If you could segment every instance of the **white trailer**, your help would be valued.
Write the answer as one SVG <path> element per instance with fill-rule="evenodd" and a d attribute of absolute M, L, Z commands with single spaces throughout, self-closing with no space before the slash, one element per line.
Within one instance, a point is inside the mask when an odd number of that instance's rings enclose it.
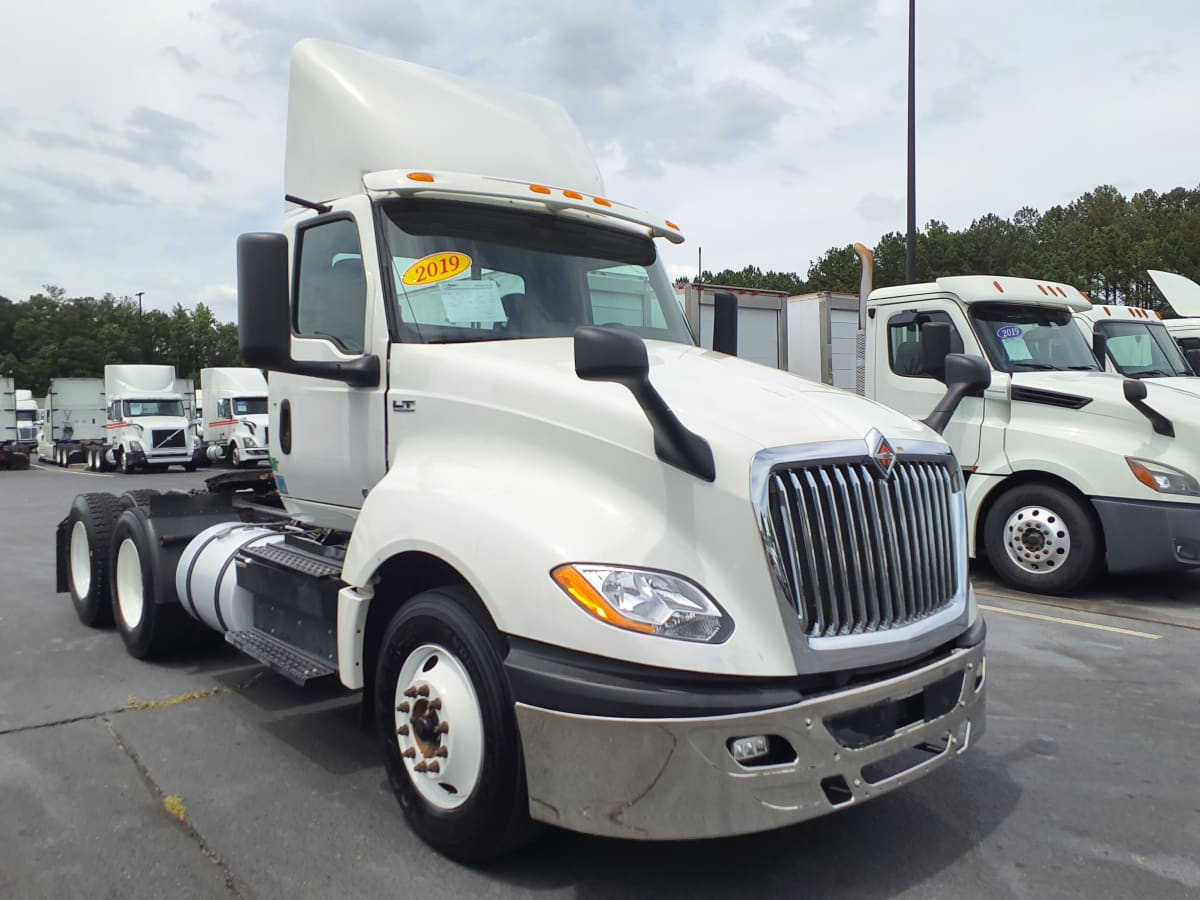
<path fill-rule="evenodd" d="M 63 467 L 87 459 L 94 448 L 105 447 L 108 438 L 104 381 L 97 378 L 56 378 L 51 381 L 43 406 L 37 441 L 37 457 Z"/>
<path fill-rule="evenodd" d="M 24 439 L 28 425 L 21 420 L 22 412 L 21 393 L 30 396 L 28 391 L 21 391 L 15 387 L 14 380 L 10 377 L 0 377 L 0 468 L 13 469 L 27 468 L 29 463 L 29 453 L 28 448 L 31 442 Z"/>
<path fill-rule="evenodd" d="M 238 241 L 239 344 L 247 365 L 268 369 L 272 470 L 217 476 L 275 492 L 276 507 L 219 494 L 80 495 L 57 531 L 58 586 L 88 625 L 112 621 L 134 657 L 167 653 L 201 624 L 298 684 L 333 675 L 361 696 L 402 813 L 422 839 L 457 860 L 478 861 L 531 839 L 537 822 L 607 836 L 648 840 L 710 837 L 772 829 L 853 806 L 930 774 L 975 744 L 984 729 L 985 627 L 968 578 L 964 483 L 949 447 L 931 427 L 840 391 L 695 346 L 655 243 L 684 240 L 671 220 L 609 199 L 585 141 L 563 109 L 550 101 L 320 41 L 302 41 L 293 52 L 288 117 L 285 233 L 243 234 Z M 981 385 L 978 371 L 950 381 L 941 412 Z"/>
<path fill-rule="evenodd" d="M 246 367 L 212 367 L 201 370 L 201 394 L 203 398 L 201 430 L 202 451 L 207 461 L 227 461 L 237 468 L 269 460 L 268 385 L 260 370 Z"/>
<path fill-rule="evenodd" d="M 164 469 L 172 465 L 180 465 L 190 472 L 196 468 L 197 442 L 194 422 L 186 408 L 185 399 L 192 391 L 190 380 L 177 380 L 173 365 L 109 365 L 105 367 L 104 384 L 106 403 L 106 439 L 104 447 L 90 447 L 87 456 L 88 467 L 96 471 L 113 466 L 127 473 L 140 469 Z"/>

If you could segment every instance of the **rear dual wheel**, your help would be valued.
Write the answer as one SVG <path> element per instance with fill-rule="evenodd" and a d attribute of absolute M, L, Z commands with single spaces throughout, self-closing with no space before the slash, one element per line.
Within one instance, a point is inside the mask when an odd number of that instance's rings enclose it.
<path fill-rule="evenodd" d="M 121 511 L 121 502 L 114 494 L 92 493 L 76 496 L 67 517 L 68 529 L 67 562 L 68 585 L 73 605 L 80 621 L 90 627 L 104 627 L 114 623 L 109 578 L 109 560 L 113 527 Z"/>
<path fill-rule="evenodd" d="M 116 626 L 130 654 L 139 659 L 161 656 L 178 646 L 187 634 L 192 622 L 178 602 L 158 604 L 154 600 L 165 590 L 174 590 L 174 584 L 165 585 L 157 575 L 154 563 L 154 550 L 146 528 L 143 501 L 148 502 L 151 492 L 142 497 L 131 496 L 140 491 L 126 494 L 128 505 L 117 519 L 112 532 L 110 570 L 112 603 L 115 613 Z"/>

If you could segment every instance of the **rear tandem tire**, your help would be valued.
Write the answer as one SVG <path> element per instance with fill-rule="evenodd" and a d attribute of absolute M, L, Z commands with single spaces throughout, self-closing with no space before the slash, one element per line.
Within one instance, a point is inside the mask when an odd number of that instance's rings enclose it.
<path fill-rule="evenodd" d="M 157 584 L 150 540 L 143 523 L 145 512 L 136 505 L 121 512 L 113 529 L 109 563 L 112 603 L 116 625 L 130 655 L 140 659 L 163 656 L 180 644 L 188 632 L 191 621 L 178 602 L 160 604 L 155 602 L 162 590 L 174 590 L 174 585 Z"/>
<path fill-rule="evenodd" d="M 411 827 L 424 841 L 448 857 L 469 864 L 495 857 L 531 840 L 539 829 L 530 820 L 522 752 L 511 693 L 502 665 L 503 641 L 478 599 L 464 586 L 452 586 L 425 591 L 404 604 L 392 619 L 382 640 L 375 681 L 376 718 L 389 781 Z M 418 690 L 418 684 L 429 687 L 424 697 L 440 700 L 440 712 L 421 712 L 425 700 L 411 697 L 412 709 L 404 710 L 406 690 Z M 414 765 L 438 765 L 439 776 L 413 769 Z"/>
<path fill-rule="evenodd" d="M 77 616 L 84 625 L 96 628 L 112 626 L 113 617 L 108 569 L 112 529 L 121 510 L 120 499 L 114 495 L 103 493 L 90 493 L 76 496 L 67 518 L 69 525 L 69 538 L 67 563 L 69 591 Z"/>

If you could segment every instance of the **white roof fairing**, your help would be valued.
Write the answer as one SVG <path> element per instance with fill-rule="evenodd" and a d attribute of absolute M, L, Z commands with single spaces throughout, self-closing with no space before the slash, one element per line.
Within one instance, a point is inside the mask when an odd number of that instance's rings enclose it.
<path fill-rule="evenodd" d="M 309 39 L 296 44 L 291 60 L 285 167 L 285 192 L 310 201 L 326 201 L 363 192 L 363 175 L 393 169 L 437 169 L 558 185 L 603 196 L 603 181 L 586 143 L 567 111 L 553 101 L 325 41 Z"/>

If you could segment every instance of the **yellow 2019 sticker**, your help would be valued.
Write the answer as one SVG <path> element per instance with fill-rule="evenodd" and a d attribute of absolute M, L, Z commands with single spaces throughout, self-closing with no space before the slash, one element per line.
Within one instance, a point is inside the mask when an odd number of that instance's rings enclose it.
<path fill-rule="evenodd" d="M 402 275 L 402 284 L 410 286 L 421 286 L 448 280 L 469 271 L 472 264 L 471 258 L 464 253 L 447 251 L 432 254 L 418 260 L 408 267 Z"/>

